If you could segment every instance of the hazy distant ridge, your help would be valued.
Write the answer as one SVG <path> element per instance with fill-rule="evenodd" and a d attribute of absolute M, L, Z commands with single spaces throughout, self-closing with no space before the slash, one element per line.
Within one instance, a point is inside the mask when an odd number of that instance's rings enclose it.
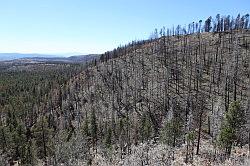
<path fill-rule="evenodd" d="M 79 62 L 88 61 L 94 59 L 98 57 L 98 54 L 79 55 L 77 55 L 68 57 L 64 57 L 57 55 L 36 54 L 30 54 L 12 53 L 0 53 L 0 61 L 21 61 L 30 60 L 40 62 L 53 62 L 57 61 L 62 62 Z"/>
<path fill-rule="evenodd" d="M 0 60 L 2 61 L 7 60 L 11 60 L 23 58 L 39 57 L 47 57 L 45 58 L 52 57 L 59 57 L 61 56 L 57 55 L 41 54 L 34 53 L 30 54 L 16 53 L 15 53 L 0 53 Z"/>

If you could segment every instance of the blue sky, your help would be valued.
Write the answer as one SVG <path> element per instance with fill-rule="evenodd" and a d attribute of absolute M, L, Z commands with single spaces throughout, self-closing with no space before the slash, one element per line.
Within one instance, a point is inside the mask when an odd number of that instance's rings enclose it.
<path fill-rule="evenodd" d="M 0 0 L 0 52 L 40 53 L 54 54 L 63 53 L 101 53 L 114 48 L 135 39 L 146 39 L 155 28 L 160 28 L 164 26 L 168 27 L 179 24 L 186 25 L 193 21 L 205 20 L 209 15 L 214 16 L 218 13 L 222 15 L 233 15 L 235 18 L 238 13 L 245 14 L 250 12 L 250 0 L 185 0 L 181 1 L 167 0 L 77 0 Z"/>

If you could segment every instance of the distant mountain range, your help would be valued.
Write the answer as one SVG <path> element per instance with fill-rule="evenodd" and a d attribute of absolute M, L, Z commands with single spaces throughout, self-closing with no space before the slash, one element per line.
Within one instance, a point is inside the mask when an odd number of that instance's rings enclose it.
<path fill-rule="evenodd" d="M 0 53 L 0 61 L 12 60 L 17 59 L 24 58 L 39 57 L 61 57 L 56 55 L 38 54 L 31 54 L 15 53 Z"/>
<path fill-rule="evenodd" d="M 12 53 L 0 53 L 0 61 L 11 62 L 29 63 L 33 62 L 31 63 L 41 62 L 39 63 L 46 62 L 60 62 L 75 63 L 79 63 L 88 61 L 94 59 L 98 58 L 100 56 L 97 54 L 79 55 L 67 57 L 62 57 L 58 55 L 54 55 L 38 54 L 30 54 Z"/>

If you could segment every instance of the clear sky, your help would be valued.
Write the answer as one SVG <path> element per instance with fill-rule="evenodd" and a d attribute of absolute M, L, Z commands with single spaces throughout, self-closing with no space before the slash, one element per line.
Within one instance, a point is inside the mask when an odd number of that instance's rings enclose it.
<path fill-rule="evenodd" d="M 146 39 L 155 28 L 160 28 L 164 26 L 168 27 L 179 24 L 186 25 L 193 21 L 203 20 L 209 16 L 215 16 L 218 12 L 222 15 L 233 15 L 235 18 L 238 13 L 245 14 L 250 12 L 250 0 L 0 0 L 0 52 L 38 53 L 56 54 L 59 53 L 101 53 L 114 48 L 129 41 L 136 39 Z"/>

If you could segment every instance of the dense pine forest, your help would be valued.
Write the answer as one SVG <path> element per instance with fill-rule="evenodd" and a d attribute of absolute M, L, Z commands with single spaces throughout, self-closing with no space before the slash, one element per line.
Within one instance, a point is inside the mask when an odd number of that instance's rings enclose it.
<path fill-rule="evenodd" d="M 135 41 L 102 54 L 99 58 L 85 64 L 38 64 L 34 66 L 9 70 L 1 66 L 0 79 L 0 165 L 16 164 L 23 165 L 183 165 L 249 165 L 250 126 L 250 33 L 249 14 L 234 18 L 230 16 L 222 16 L 218 15 L 214 18 L 210 17 L 204 21 L 194 22 L 185 27 L 179 25 L 168 29 L 164 27 L 160 29 L 155 29 L 147 40 Z"/>

